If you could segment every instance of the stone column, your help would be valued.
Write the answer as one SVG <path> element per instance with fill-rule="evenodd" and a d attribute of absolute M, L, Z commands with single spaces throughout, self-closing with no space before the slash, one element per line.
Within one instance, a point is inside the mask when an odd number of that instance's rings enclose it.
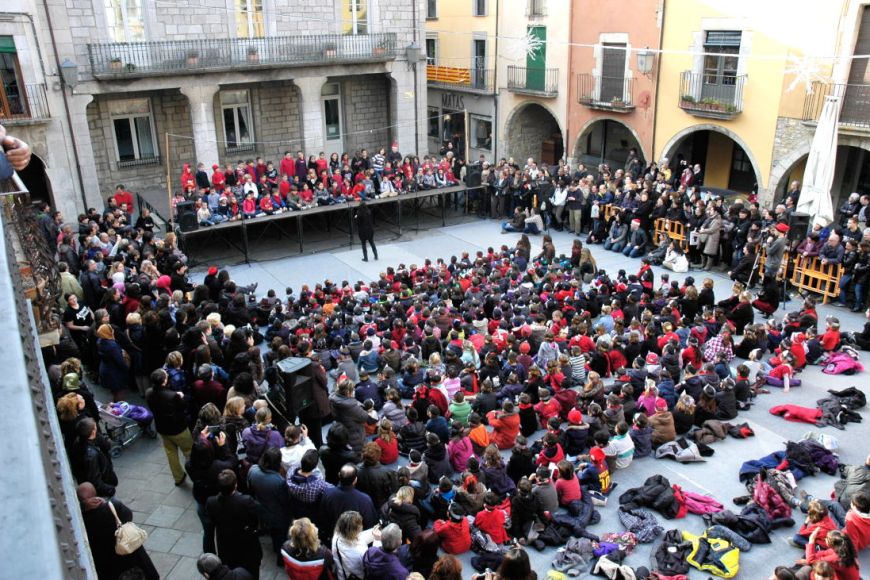
<path fill-rule="evenodd" d="M 180 88 L 181 93 L 188 97 L 194 143 L 197 163 L 201 162 L 209 166 L 215 163 L 219 163 L 219 159 L 216 128 L 214 114 L 214 98 L 218 90 L 218 86 L 193 85 Z"/>
<path fill-rule="evenodd" d="M 414 70 L 408 70 L 407 64 L 403 61 L 394 63 L 390 76 L 391 126 L 393 124 L 392 135 L 398 142 L 400 151 L 404 154 L 420 154 L 426 151 L 426 113 L 427 93 L 423 84 L 421 93 L 421 81 L 425 83 L 426 74 L 425 60 L 417 64 L 417 86 L 414 82 Z M 420 142 L 416 141 L 419 136 Z"/>
<path fill-rule="evenodd" d="M 321 93 L 323 86 L 326 81 L 326 77 L 295 77 L 294 82 L 299 90 L 302 125 L 303 145 L 302 150 L 308 155 L 316 154 L 324 149 L 323 119 Z"/>

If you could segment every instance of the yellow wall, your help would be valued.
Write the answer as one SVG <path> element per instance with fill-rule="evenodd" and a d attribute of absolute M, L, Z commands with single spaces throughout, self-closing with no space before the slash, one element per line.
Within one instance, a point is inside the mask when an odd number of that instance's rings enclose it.
<path fill-rule="evenodd" d="M 728 188 L 731 163 L 733 154 L 733 143 L 727 136 L 717 133 L 710 133 L 708 144 L 704 178 L 704 185 L 709 187 Z"/>
<path fill-rule="evenodd" d="M 731 120 L 717 120 L 695 117 L 679 108 L 680 74 L 687 70 L 696 71 L 694 54 L 664 54 L 660 56 L 660 74 L 655 139 L 655 156 L 658 160 L 666 153 L 665 148 L 678 133 L 697 125 L 713 125 L 734 133 L 743 143 L 761 178 L 760 189 L 764 190 L 768 185 L 778 115 L 801 118 L 805 94 L 802 83 L 790 92 L 786 90 L 794 77 L 785 71 L 794 64 L 787 59 L 767 58 L 771 55 L 834 54 L 841 5 L 845 0 L 821 1 L 815 0 L 668 0 L 666 4 L 662 50 L 689 52 L 706 30 L 744 30 L 742 43 L 749 48 L 748 56 L 741 58 L 742 73 L 747 75 L 743 92 L 743 112 Z M 704 167 L 707 176 L 718 172 L 717 168 Z"/>
<path fill-rule="evenodd" d="M 496 8 L 498 0 L 488 0 L 487 16 L 472 16 L 473 3 L 469 1 L 451 0 L 437 0 L 437 19 L 427 19 L 425 25 L 427 37 L 436 33 L 438 38 L 437 59 L 436 65 L 466 69 L 471 67 L 473 33 L 487 33 L 487 69 L 493 69 L 495 65 L 496 39 Z M 425 54 L 425 44 L 421 44 L 421 48 Z"/>

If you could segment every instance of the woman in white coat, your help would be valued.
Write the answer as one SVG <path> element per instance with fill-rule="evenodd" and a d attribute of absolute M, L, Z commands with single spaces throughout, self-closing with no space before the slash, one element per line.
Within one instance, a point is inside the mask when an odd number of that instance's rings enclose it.
<path fill-rule="evenodd" d="M 662 264 L 663 268 L 679 273 L 684 273 L 688 271 L 689 267 L 689 262 L 678 241 L 671 241 Z"/>

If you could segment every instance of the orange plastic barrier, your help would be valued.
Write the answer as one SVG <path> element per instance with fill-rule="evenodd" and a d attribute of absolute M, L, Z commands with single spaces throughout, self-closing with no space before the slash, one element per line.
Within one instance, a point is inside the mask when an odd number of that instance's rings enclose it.
<path fill-rule="evenodd" d="M 816 257 L 805 258 L 797 255 L 794 260 L 791 281 L 792 285 L 799 289 L 822 295 L 823 303 L 827 303 L 829 298 L 837 298 L 840 292 L 840 282 L 843 272 L 842 264 L 823 264 L 820 258 Z"/>
<path fill-rule="evenodd" d="M 685 224 L 678 221 L 668 220 L 664 218 L 658 218 L 654 223 L 654 236 L 653 244 L 657 246 L 659 238 L 662 233 L 666 234 L 670 240 L 679 242 L 685 252 L 688 250 L 688 239 L 687 230 Z"/>

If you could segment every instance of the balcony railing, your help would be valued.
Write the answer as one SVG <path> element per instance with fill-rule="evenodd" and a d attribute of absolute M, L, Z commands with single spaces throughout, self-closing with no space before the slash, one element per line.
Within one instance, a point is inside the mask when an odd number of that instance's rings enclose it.
<path fill-rule="evenodd" d="M 108 43 L 87 45 L 92 73 L 97 79 L 106 79 L 219 71 L 243 68 L 266 68 L 394 60 L 397 54 L 396 33 L 380 33 L 365 35 L 336 35 L 284 36 L 230 39 L 197 39 L 132 43 Z"/>
<path fill-rule="evenodd" d="M 631 112 L 634 108 L 633 91 L 633 79 L 624 77 L 610 77 L 586 73 L 578 74 L 578 102 L 592 109 L 623 113 Z"/>
<path fill-rule="evenodd" d="M 494 80 L 495 76 L 494 69 L 462 68 L 432 65 L 427 65 L 427 79 L 429 87 L 488 94 L 494 92 Z"/>
<path fill-rule="evenodd" d="M 745 75 L 695 73 L 690 71 L 684 71 L 681 75 L 679 107 L 694 116 L 718 119 L 730 119 L 741 113 L 743 108 L 743 91 Z"/>
<path fill-rule="evenodd" d="M 804 105 L 803 120 L 814 122 L 818 120 L 824 106 L 826 96 L 836 96 L 841 97 L 842 103 L 839 120 L 841 126 L 861 128 L 870 128 L 870 85 L 846 84 L 838 84 L 819 82 L 813 82 L 812 93 L 806 95 Z"/>
<path fill-rule="evenodd" d="M 512 91 L 518 93 L 551 98 L 558 96 L 558 81 L 559 69 L 530 68 L 513 66 L 508 66 L 507 71 L 508 75 L 507 88 Z"/>
<path fill-rule="evenodd" d="M 46 93 L 46 88 L 44 84 L 29 84 L 18 87 L 24 90 L 14 96 L 7 90 L 4 100 L 0 100 L 0 121 L 6 125 L 25 124 L 40 121 L 47 121 L 50 116 Z"/>

